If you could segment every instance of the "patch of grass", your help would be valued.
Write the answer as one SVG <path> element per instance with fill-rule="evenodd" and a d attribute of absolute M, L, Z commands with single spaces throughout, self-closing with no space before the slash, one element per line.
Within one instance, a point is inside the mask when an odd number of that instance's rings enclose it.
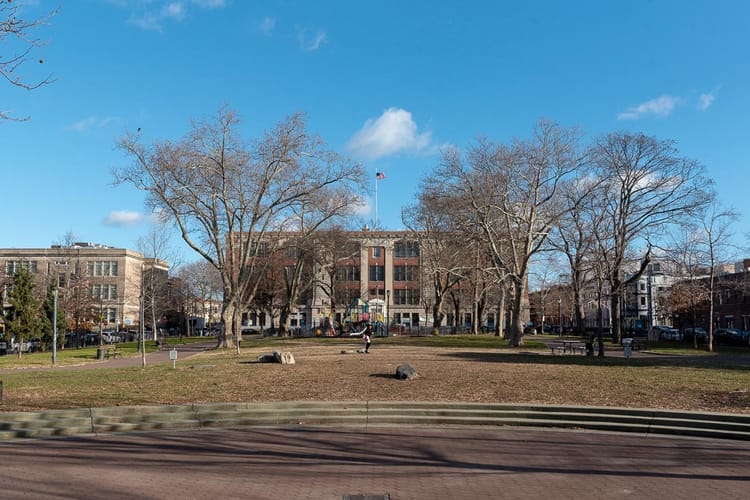
<path fill-rule="evenodd" d="M 29 368 L 52 367 L 52 351 L 25 353 L 19 358 L 16 354 L 0 355 L 0 369 L 16 369 Z M 97 351 L 98 345 L 80 348 L 57 349 L 57 366 L 67 366 L 97 362 Z M 122 356 L 133 356 L 141 354 L 138 343 L 134 341 L 115 344 Z M 206 342 L 210 338 L 204 337 L 184 337 L 182 343 Z M 155 341 L 148 339 L 145 343 L 146 354 L 159 349 Z M 176 346 L 180 342 L 178 337 L 170 337 L 165 340 L 165 348 Z"/>
<path fill-rule="evenodd" d="M 379 400 L 452 401 L 532 404 L 587 405 L 686 409 L 702 411 L 750 412 L 750 365 L 745 358 L 728 359 L 725 355 L 636 358 L 557 356 L 525 347 L 520 349 L 509 348 L 492 336 L 446 336 L 442 337 L 400 337 L 376 338 L 370 354 L 354 354 L 352 350 L 362 346 L 359 338 L 293 339 L 255 339 L 244 342 L 240 356 L 234 350 L 212 350 L 177 362 L 175 370 L 167 363 L 127 368 L 76 368 L 48 370 L 18 370 L 0 375 L 4 385 L 4 398 L 0 405 L 2 411 L 52 408 L 189 403 L 318 400 Z M 291 351 L 296 361 L 295 366 L 255 362 L 258 356 L 273 350 Z M 396 367 L 405 363 L 412 364 L 419 376 L 407 382 L 395 379 Z"/>

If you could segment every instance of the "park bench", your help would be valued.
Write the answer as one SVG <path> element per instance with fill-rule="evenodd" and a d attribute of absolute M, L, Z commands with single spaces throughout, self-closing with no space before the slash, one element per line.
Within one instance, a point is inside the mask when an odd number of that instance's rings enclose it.
<path fill-rule="evenodd" d="M 647 341 L 644 339 L 634 339 L 632 342 L 632 346 L 634 350 L 643 350 L 647 349 Z"/>
<path fill-rule="evenodd" d="M 645 339 L 637 339 L 633 338 L 632 340 L 631 338 L 630 346 L 631 346 L 633 350 L 644 350 L 648 348 L 647 345 L 647 340 Z M 625 345 L 624 343 L 621 345 Z"/>
<path fill-rule="evenodd" d="M 550 344 L 549 346 L 552 354 L 564 354 L 568 353 L 573 354 L 580 354 L 584 355 L 586 353 L 586 349 L 585 344 L 573 344 L 569 343 L 567 344 Z"/>

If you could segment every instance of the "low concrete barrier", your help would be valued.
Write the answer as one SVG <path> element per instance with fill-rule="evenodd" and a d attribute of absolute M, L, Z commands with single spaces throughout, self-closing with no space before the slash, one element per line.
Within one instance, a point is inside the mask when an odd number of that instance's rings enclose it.
<path fill-rule="evenodd" d="M 296 401 L 292 402 L 194 404 L 162 406 L 134 406 L 0 413 L 0 439 L 44 437 L 165 429 L 187 429 L 254 426 L 324 425 L 369 426 L 392 425 L 463 425 L 543 427 L 708 437 L 750 441 L 750 415 L 632 408 L 463 403 L 366 401 L 330 402 Z"/>

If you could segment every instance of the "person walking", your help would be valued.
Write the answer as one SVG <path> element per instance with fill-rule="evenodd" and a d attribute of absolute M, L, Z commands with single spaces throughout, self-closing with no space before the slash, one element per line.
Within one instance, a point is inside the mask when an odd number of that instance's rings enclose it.
<path fill-rule="evenodd" d="M 364 352 L 369 354 L 369 349 L 371 345 L 370 329 L 369 325 L 368 325 L 362 337 L 365 343 L 365 348 Z"/>

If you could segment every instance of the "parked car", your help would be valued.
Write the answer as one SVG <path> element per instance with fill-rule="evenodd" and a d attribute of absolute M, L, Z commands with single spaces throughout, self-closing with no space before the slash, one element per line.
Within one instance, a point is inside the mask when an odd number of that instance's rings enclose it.
<path fill-rule="evenodd" d="M 674 329 L 670 327 L 663 325 L 655 325 L 650 328 L 647 336 L 649 340 L 653 341 L 666 340 L 663 334 L 669 331 Z"/>
<path fill-rule="evenodd" d="M 84 346 L 90 346 L 95 345 L 99 343 L 99 335 L 96 333 L 88 333 L 83 336 Z"/>
<path fill-rule="evenodd" d="M 707 331 L 703 328 L 697 327 L 699 328 L 687 328 L 683 329 L 683 340 L 692 342 L 693 338 L 697 336 L 698 343 L 707 343 Z"/>
<path fill-rule="evenodd" d="M 666 328 L 661 330 L 661 340 L 674 341 L 682 341 L 683 337 L 682 333 L 677 329 L 673 328 Z"/>
<path fill-rule="evenodd" d="M 714 342 L 718 345 L 748 346 L 750 334 L 746 331 L 733 328 L 719 328 L 713 332 Z"/>
<path fill-rule="evenodd" d="M 102 335 L 103 341 L 106 343 L 114 343 L 121 342 L 122 338 L 118 335 L 114 333 L 104 332 Z"/>

